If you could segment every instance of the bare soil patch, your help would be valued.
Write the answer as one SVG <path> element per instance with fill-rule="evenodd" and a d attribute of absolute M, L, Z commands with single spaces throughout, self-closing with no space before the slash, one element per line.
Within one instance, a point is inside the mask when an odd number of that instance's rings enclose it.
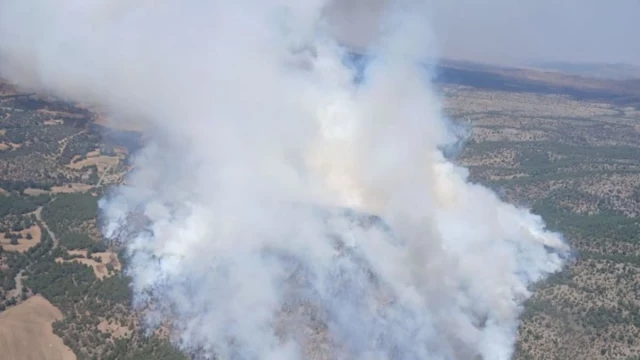
<path fill-rule="evenodd" d="M 36 295 L 28 299 L 24 302 L 0 314 L 0 354 L 3 359 L 38 360 L 75 360 L 76 356 L 63 342 L 60 338 L 53 333 L 52 326 L 53 321 L 62 319 L 62 312 L 43 297 Z"/>

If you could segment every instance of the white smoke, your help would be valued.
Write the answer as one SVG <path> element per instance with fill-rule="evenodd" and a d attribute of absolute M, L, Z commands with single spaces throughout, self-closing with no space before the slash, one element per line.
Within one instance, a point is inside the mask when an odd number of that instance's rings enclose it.
<path fill-rule="evenodd" d="M 124 184 L 102 202 L 106 237 L 123 241 L 129 253 L 135 305 L 147 308 L 150 328 L 168 320 L 175 341 L 182 349 L 205 358 L 240 359 L 508 359 L 512 354 L 523 300 L 530 296 L 528 286 L 561 268 L 567 249 L 559 234 L 548 232 L 539 216 L 502 202 L 489 189 L 467 182 L 467 171 L 447 160 L 440 149 L 458 141 L 440 112 L 440 102 L 419 62 L 433 53 L 428 26 L 428 7 L 418 1 L 236 0 L 136 0 L 0 0 L 0 52 L 3 75 L 24 85 L 43 88 L 75 100 L 99 104 L 113 112 L 148 124 L 150 141 L 135 159 L 136 169 Z M 340 43 L 356 43 L 376 55 L 360 85 L 353 83 L 354 69 Z"/>

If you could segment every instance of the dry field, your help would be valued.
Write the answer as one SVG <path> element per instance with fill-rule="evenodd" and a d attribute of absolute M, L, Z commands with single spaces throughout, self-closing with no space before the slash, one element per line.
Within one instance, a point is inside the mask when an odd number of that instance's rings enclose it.
<path fill-rule="evenodd" d="M 40 296 L 33 296 L 22 303 L 1 313 L 0 314 L 0 358 L 10 360 L 75 360 L 76 356 L 69 348 L 64 345 L 62 340 L 52 332 L 52 322 L 62 319 L 62 313 L 44 298 Z"/>
<path fill-rule="evenodd" d="M 56 193 L 73 193 L 78 192 L 83 193 L 88 191 L 94 187 L 88 184 L 76 183 L 70 183 L 62 186 L 56 186 L 52 187 L 51 192 L 55 194 Z"/>
<path fill-rule="evenodd" d="M 23 230 L 19 232 L 22 236 L 22 238 L 18 239 L 18 244 L 13 246 L 10 242 L 10 239 L 5 238 L 4 234 L 0 233 L 0 244 L 5 251 L 25 252 L 39 243 L 40 243 L 42 234 L 40 227 L 37 224 L 31 227 Z M 27 234 L 31 234 L 32 239 L 27 239 Z"/>
<path fill-rule="evenodd" d="M 128 326 L 121 324 L 119 321 L 112 319 L 108 320 L 103 320 L 98 324 L 97 328 L 100 332 L 104 333 L 108 333 L 115 338 L 126 338 L 131 336 L 132 330 Z"/>
<path fill-rule="evenodd" d="M 111 117 L 104 113 L 100 111 L 96 112 L 96 117 L 94 123 L 101 126 L 113 129 L 125 131 L 143 132 L 147 126 L 144 122 L 140 121 L 134 121 L 126 120 L 118 118 Z M 91 106 L 86 108 L 91 109 Z"/>
<path fill-rule="evenodd" d="M 96 277 L 101 280 L 110 276 L 112 276 L 116 273 L 107 269 L 107 265 L 111 265 L 116 272 L 122 271 L 121 270 L 121 264 L 116 253 L 112 252 L 92 253 L 91 258 L 87 258 L 87 250 L 69 250 L 67 254 L 74 256 L 79 256 L 79 257 L 67 260 L 60 258 L 56 258 L 55 261 L 61 263 L 67 262 L 70 263 L 76 262 L 90 266 L 93 270 Z M 99 257 L 100 261 L 96 261 Z"/>

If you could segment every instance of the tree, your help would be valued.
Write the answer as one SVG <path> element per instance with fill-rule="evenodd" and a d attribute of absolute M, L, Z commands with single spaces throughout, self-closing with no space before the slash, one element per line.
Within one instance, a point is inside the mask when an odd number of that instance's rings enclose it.
<path fill-rule="evenodd" d="M 27 241 L 28 240 L 32 240 L 33 238 L 32 234 L 29 232 L 28 232 L 26 236 Z"/>
<path fill-rule="evenodd" d="M 10 244 L 13 245 L 18 245 L 18 240 L 17 236 L 13 235 L 11 237 Z"/>

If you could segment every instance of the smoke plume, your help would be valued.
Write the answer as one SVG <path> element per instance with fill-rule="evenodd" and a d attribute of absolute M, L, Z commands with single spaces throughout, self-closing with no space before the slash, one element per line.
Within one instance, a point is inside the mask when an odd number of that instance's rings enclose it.
<path fill-rule="evenodd" d="M 203 358 L 244 359 L 508 359 L 512 354 L 523 301 L 530 296 L 529 285 L 560 269 L 568 249 L 559 234 L 546 231 L 541 217 L 506 203 L 485 187 L 467 182 L 467 171 L 444 157 L 443 150 L 461 140 L 440 112 L 440 101 L 420 60 L 435 55 L 429 27 L 429 7 L 421 1 L 167 0 L 0 0 L 0 52 L 3 75 L 22 85 L 47 90 L 66 98 L 100 105 L 118 117 L 146 123 L 149 140 L 133 160 L 136 166 L 126 183 L 101 201 L 105 237 L 123 242 L 129 255 L 135 306 L 146 310 L 148 328 L 169 323 L 173 340 L 183 350 Z M 353 81 L 358 66 L 347 55 L 344 44 L 356 44 L 374 55 L 363 71 L 362 81 Z"/>

